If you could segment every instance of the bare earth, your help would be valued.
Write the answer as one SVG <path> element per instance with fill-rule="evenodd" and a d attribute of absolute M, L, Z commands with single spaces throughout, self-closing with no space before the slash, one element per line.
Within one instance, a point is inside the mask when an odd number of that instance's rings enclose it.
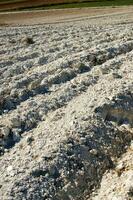
<path fill-rule="evenodd" d="M 0 14 L 0 130 L 0 200 L 133 200 L 133 11 L 133 7 L 121 7 L 123 8 L 82 9 L 62 10 L 15 13 L 6 13 Z"/>
<path fill-rule="evenodd" d="M 90 8 L 72 9 L 68 9 L 62 10 L 64 9 L 55 10 L 37 11 L 13 12 L 12 13 L 8 12 L 0 13 L 0 24 L 3 25 L 11 25 L 13 24 L 26 25 L 45 24 L 62 22 L 69 21 L 78 21 L 83 19 L 90 18 L 97 16 L 112 14 L 117 13 L 115 14 L 124 13 L 128 13 L 133 12 L 133 6 L 128 7 L 124 6 L 126 7 L 104 8 Z"/>

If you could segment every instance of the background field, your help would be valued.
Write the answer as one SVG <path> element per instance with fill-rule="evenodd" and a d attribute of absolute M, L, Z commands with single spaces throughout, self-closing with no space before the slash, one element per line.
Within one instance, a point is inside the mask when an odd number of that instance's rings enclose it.
<path fill-rule="evenodd" d="M 91 7 L 108 6 L 114 6 L 129 5 L 133 5 L 133 0 L 0 0 L 0 10 L 13 10 L 29 9 L 33 8 L 36 9 L 41 9 L 58 8 L 74 8 Z"/>

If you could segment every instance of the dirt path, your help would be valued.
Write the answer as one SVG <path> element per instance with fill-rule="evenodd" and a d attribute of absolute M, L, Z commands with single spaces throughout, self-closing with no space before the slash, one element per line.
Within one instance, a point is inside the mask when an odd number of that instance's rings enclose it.
<path fill-rule="evenodd" d="M 113 14 L 125 13 L 132 12 L 133 10 L 133 6 L 129 6 L 131 7 L 124 7 L 106 8 L 90 8 L 74 9 L 56 10 L 38 11 L 31 11 L 19 12 L 15 12 L 9 13 L 11 12 L 4 13 L 0 13 L 0 24 L 3 25 L 18 25 L 16 24 L 23 25 L 28 25 L 41 24 L 45 24 L 61 22 L 65 21 L 82 20 L 86 18 L 95 16 Z"/>

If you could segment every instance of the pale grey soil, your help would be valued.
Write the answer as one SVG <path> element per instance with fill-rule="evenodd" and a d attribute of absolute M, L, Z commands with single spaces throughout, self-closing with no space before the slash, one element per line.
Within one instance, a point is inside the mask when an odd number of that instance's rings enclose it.
<path fill-rule="evenodd" d="M 133 129 L 133 37 L 133 14 L 129 13 L 97 17 L 90 19 L 85 19 L 78 22 L 74 22 L 51 25 L 47 25 L 3 27 L 0 28 L 0 157 L 0 200 L 41 200 L 45 199 L 50 200 L 82 200 L 95 199 L 119 200 L 132 199 L 133 195 L 132 187 L 133 165 L 132 149 Z"/>
<path fill-rule="evenodd" d="M 116 164 L 116 166 L 112 171 L 111 169 L 109 173 L 108 170 L 103 177 L 102 180 L 100 189 L 95 192 L 94 193 L 94 197 L 91 198 L 91 200 L 104 200 L 108 199 L 117 200 L 132 200 L 133 198 L 133 157 L 133 142 L 132 144 L 126 153 L 120 158 Z"/>

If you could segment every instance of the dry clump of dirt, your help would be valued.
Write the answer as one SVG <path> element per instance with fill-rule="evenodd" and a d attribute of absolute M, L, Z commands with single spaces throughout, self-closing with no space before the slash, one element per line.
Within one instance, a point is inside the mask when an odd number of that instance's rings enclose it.
<path fill-rule="evenodd" d="M 131 143 L 129 148 L 125 154 L 119 159 L 115 165 L 114 169 L 109 171 L 110 172 L 106 172 L 102 179 L 100 189 L 97 190 L 99 191 L 94 192 L 94 196 L 90 199 L 94 200 L 103 199 L 101 200 L 112 199 L 119 199 L 132 200 L 133 198 L 133 187 L 132 183 L 133 177 L 133 143 Z"/>
<path fill-rule="evenodd" d="M 26 36 L 22 38 L 21 41 L 23 44 L 27 45 L 34 44 L 33 38 Z"/>
<path fill-rule="evenodd" d="M 1 46 L 0 55 L 0 99 L 0 189 L 0 196 L 2 200 L 34 199 L 61 200 L 71 200 L 106 199 L 110 200 L 117 199 L 128 199 L 132 198 L 132 161 L 132 156 L 133 124 L 133 93 L 132 88 L 133 84 L 132 80 L 133 74 L 133 29 L 129 23 L 123 24 L 125 18 L 131 20 L 131 16 L 128 14 L 109 17 L 104 18 L 88 20 L 76 23 L 22 27 L 5 27 L 0 29 L 0 42 Z M 30 45 L 25 45 L 21 41 L 23 35 L 32 38 Z M 15 41 L 11 44 L 10 40 Z"/>

